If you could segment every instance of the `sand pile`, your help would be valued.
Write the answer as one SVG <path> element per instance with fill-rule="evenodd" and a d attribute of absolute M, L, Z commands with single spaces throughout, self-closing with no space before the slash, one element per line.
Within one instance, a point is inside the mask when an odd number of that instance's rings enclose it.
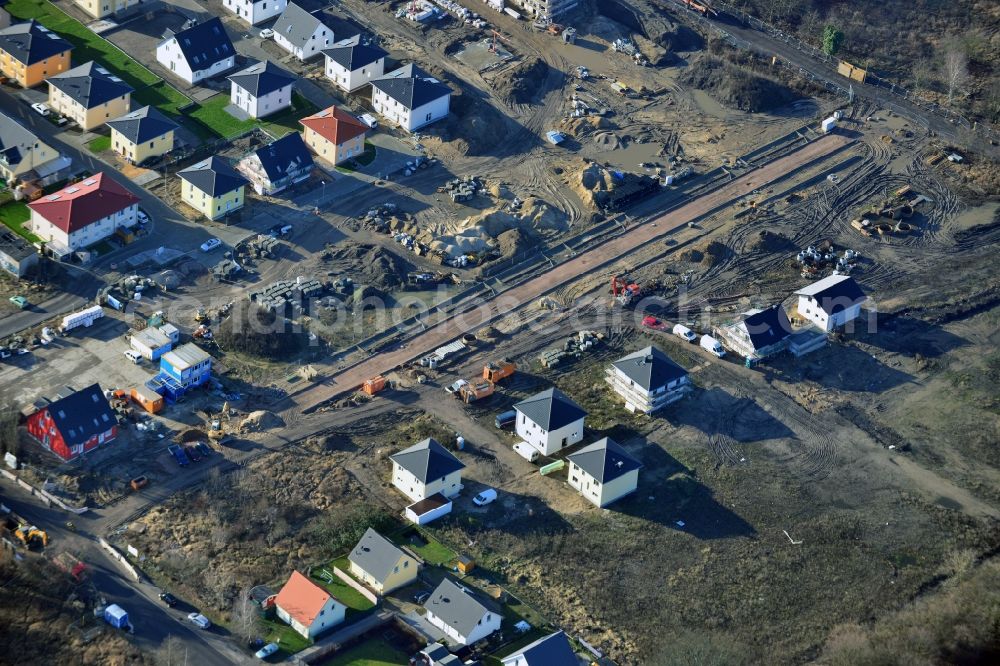
<path fill-rule="evenodd" d="M 241 420 L 238 427 L 240 433 L 257 432 L 271 429 L 281 427 L 285 425 L 282 419 L 273 413 L 263 410 L 259 410 L 249 413 L 245 418 Z"/>

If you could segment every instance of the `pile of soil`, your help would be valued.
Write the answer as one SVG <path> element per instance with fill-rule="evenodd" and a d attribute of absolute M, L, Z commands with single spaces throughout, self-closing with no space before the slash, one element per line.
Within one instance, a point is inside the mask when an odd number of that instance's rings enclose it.
<path fill-rule="evenodd" d="M 528 236 L 519 228 L 514 228 L 503 232 L 497 236 L 497 245 L 503 257 L 512 257 L 526 252 L 530 247 L 532 243 Z"/>
<path fill-rule="evenodd" d="M 414 270 L 413 265 L 398 255 L 378 245 L 351 243 L 343 243 L 330 253 L 328 263 L 334 263 L 338 269 L 350 276 L 356 283 L 370 286 L 384 292 L 393 290 L 406 283 L 408 274 Z"/>
<path fill-rule="evenodd" d="M 561 124 L 561 128 L 574 136 L 578 138 L 588 136 L 598 132 L 615 129 L 615 127 L 607 118 L 600 116 L 586 116 L 584 117 L 564 119 Z"/>
<path fill-rule="evenodd" d="M 448 144 L 447 149 L 461 155 L 474 155 L 494 154 L 498 157 L 518 148 L 517 143 L 507 146 L 507 139 L 514 130 L 523 130 L 514 120 L 502 114 L 487 102 L 475 99 L 472 95 L 463 93 L 457 94 L 453 93 L 451 98 L 450 113 L 446 121 L 428 127 L 428 131 L 437 134 L 442 142 Z M 429 145 L 434 145 L 434 141 L 424 141 Z M 499 148 L 501 154 L 496 154 Z"/>
<path fill-rule="evenodd" d="M 249 300 L 239 302 L 227 318 L 222 321 L 216 334 L 216 339 L 220 347 L 227 351 L 233 351 L 271 360 L 288 360 L 309 347 L 310 343 L 307 332 L 293 326 L 284 318 L 272 311 L 266 310 Z"/>
<path fill-rule="evenodd" d="M 284 426 L 285 425 L 282 419 L 273 413 L 265 410 L 257 410 L 249 414 L 239 422 L 239 431 L 242 433 L 263 431 Z"/>
<path fill-rule="evenodd" d="M 713 57 L 704 57 L 691 66 L 682 77 L 682 83 L 691 85 L 708 93 L 720 103 L 726 106 L 747 112 L 760 112 L 783 106 L 800 97 L 797 93 L 786 86 L 773 80 L 756 74 Z"/>
<path fill-rule="evenodd" d="M 750 245 L 750 250 L 755 252 L 774 253 L 788 253 L 797 251 L 797 245 L 786 237 L 778 233 L 767 230 L 762 230 Z"/>
<path fill-rule="evenodd" d="M 522 60 L 516 67 L 504 72 L 502 76 L 494 78 L 491 83 L 496 91 L 508 104 L 528 104 L 534 102 L 539 96 L 541 86 L 548 75 L 549 65 L 537 57 Z"/>
<path fill-rule="evenodd" d="M 716 241 L 712 241 L 703 247 L 693 247 L 685 249 L 678 254 L 678 259 L 685 262 L 698 263 L 710 268 L 727 259 L 731 254 L 731 250 L 725 245 Z"/>

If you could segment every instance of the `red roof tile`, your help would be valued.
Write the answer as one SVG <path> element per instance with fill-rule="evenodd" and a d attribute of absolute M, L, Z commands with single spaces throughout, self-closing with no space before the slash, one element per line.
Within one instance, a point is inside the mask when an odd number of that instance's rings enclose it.
<path fill-rule="evenodd" d="M 29 208 L 66 233 L 71 233 L 139 202 L 140 199 L 110 177 L 101 173 L 77 183 L 68 185 L 60 191 L 44 196 L 33 202 L 28 204 Z"/>
<path fill-rule="evenodd" d="M 302 119 L 301 124 L 311 129 L 321 136 L 337 145 L 342 144 L 358 136 L 366 133 L 369 128 L 357 118 L 335 106 L 332 106 L 313 115 Z"/>
<path fill-rule="evenodd" d="M 275 605 L 288 613 L 290 617 L 307 627 L 311 626 L 331 596 L 324 590 L 297 571 L 294 571 L 275 599 Z"/>

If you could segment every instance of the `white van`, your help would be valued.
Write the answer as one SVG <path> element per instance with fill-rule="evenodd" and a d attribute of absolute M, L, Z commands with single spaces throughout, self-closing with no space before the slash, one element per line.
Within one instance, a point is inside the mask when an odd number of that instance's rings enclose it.
<path fill-rule="evenodd" d="M 135 364 L 139 364 L 142 362 L 143 358 L 139 353 L 134 350 L 129 349 L 124 352 L 125 357 Z"/>
<path fill-rule="evenodd" d="M 719 341 L 708 335 L 702 335 L 700 341 L 700 347 L 720 358 L 724 357 L 726 352 Z"/>
<path fill-rule="evenodd" d="M 492 488 L 487 488 L 473 498 L 473 502 L 478 506 L 484 506 L 492 502 L 497 499 L 497 491 Z"/>
<path fill-rule="evenodd" d="M 526 442 L 521 441 L 515 444 L 513 448 L 515 452 L 530 462 L 535 462 L 540 456 L 539 451 Z"/>
<path fill-rule="evenodd" d="M 672 330 L 673 334 L 682 338 L 689 342 L 695 342 L 697 338 L 696 334 L 688 328 L 680 324 L 676 324 Z"/>

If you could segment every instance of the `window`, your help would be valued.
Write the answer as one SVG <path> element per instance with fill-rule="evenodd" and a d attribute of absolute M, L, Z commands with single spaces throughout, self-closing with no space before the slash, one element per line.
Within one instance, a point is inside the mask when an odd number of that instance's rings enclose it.
<path fill-rule="evenodd" d="M 150 148 L 153 148 L 155 144 L 155 141 L 151 141 L 150 144 Z"/>

